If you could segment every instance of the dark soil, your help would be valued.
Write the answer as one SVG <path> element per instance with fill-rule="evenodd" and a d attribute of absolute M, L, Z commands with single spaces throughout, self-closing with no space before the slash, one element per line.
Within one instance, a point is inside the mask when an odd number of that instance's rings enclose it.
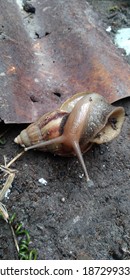
<path fill-rule="evenodd" d="M 90 178 L 94 181 L 94 187 L 87 189 L 86 182 L 81 166 L 76 158 L 64 158 L 45 153 L 30 151 L 24 156 L 19 159 L 12 167 L 18 170 L 8 199 L 4 199 L 3 203 L 6 204 L 9 214 L 16 213 L 16 220 L 22 223 L 25 228 L 29 231 L 32 242 L 29 247 L 37 249 L 38 255 L 38 259 L 79 259 L 130 259 L 130 188 L 129 184 L 130 176 L 130 98 L 119 101 L 114 104 L 124 106 L 126 113 L 126 118 L 120 136 L 110 143 L 101 145 L 95 145 L 84 157 Z M 114 38 L 114 33 L 118 27 L 130 25 L 130 10 L 129 1 L 121 1 L 89 0 L 102 19 L 104 29 L 110 25 L 113 31 L 107 35 Z M 16 259 L 18 258 L 9 225 L 1 219 L 0 222 L 0 259 Z M 20 147 L 15 144 L 13 140 L 24 127 L 20 125 L 15 126 L 4 126 L 11 129 L 5 134 L 6 143 L 0 145 L 0 160 L 3 164 L 3 154 L 7 157 L 8 161 L 21 151 Z M 47 182 L 46 186 L 38 182 L 39 178 L 44 178 Z"/>

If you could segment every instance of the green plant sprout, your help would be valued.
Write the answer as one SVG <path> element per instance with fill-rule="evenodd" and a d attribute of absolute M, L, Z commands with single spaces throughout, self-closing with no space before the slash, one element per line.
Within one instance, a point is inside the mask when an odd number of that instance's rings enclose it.
<path fill-rule="evenodd" d="M 9 220 L 9 224 L 10 224 L 14 240 L 18 253 L 18 256 L 20 260 L 36 260 L 37 258 L 37 253 L 36 249 L 34 249 L 30 250 L 29 248 L 30 240 L 31 242 L 29 232 L 25 229 L 23 228 L 22 223 L 15 224 L 14 222 L 15 220 L 16 214 L 13 214 Z M 18 244 L 17 240 L 17 237 L 15 236 L 21 237 L 21 238 Z"/>

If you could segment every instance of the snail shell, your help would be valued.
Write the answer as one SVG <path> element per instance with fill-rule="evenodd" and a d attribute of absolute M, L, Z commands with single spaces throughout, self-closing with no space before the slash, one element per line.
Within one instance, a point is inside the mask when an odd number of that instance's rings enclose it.
<path fill-rule="evenodd" d="M 124 109 L 121 107 L 115 107 L 107 102 L 104 97 L 96 93 L 79 93 L 65 101 L 59 109 L 52 112 L 46 114 L 41 117 L 35 122 L 30 125 L 25 129 L 16 137 L 14 141 L 22 146 L 27 150 L 35 148 L 38 149 L 51 152 L 55 154 L 66 156 L 77 155 L 81 163 L 88 181 L 89 179 L 82 155 L 85 152 L 89 150 L 94 143 L 101 144 L 110 141 L 116 137 L 117 137 L 120 132 L 124 119 Z"/>
<path fill-rule="evenodd" d="M 49 113 L 46 114 L 41 117 L 35 122 L 30 125 L 19 134 L 15 139 L 15 143 L 19 144 L 24 147 L 29 147 L 36 144 L 41 143 L 43 140 L 46 141 L 57 138 L 58 137 L 63 133 L 64 124 L 66 121 L 68 117 L 68 113 L 63 111 L 57 110 L 56 111 Z M 53 144 L 48 146 L 48 145 L 42 148 L 42 147 L 39 148 L 40 150 L 47 151 L 54 153 L 59 154 L 62 149 L 62 144 L 59 143 L 58 145 Z"/>

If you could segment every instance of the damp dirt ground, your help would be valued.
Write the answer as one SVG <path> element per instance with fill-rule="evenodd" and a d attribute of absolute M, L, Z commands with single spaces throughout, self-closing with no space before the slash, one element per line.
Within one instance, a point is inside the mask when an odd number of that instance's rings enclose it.
<path fill-rule="evenodd" d="M 30 248 L 35 248 L 38 254 L 37 259 L 93 259 L 97 260 L 106 259 L 130 259 L 130 155 L 130 98 L 126 98 L 115 103 L 125 108 L 126 115 L 124 124 L 121 133 L 118 138 L 107 144 L 103 144 L 99 146 L 94 145 L 90 151 L 83 156 L 90 176 L 94 182 L 94 187 L 87 189 L 86 182 L 81 166 L 76 158 L 64 158 L 45 153 L 30 151 L 11 166 L 18 170 L 12 185 L 10 194 L 3 201 L 10 215 L 16 212 L 16 221 L 21 223 L 28 230 L 31 239 Z M 89 0 L 89 2 L 98 13 L 103 23 L 103 28 L 112 27 L 112 32 L 108 34 L 113 40 L 116 30 L 121 27 L 128 27 L 130 24 L 130 8 L 129 1 L 105 1 Z M 9 162 L 22 149 L 13 142 L 13 140 L 25 126 L 19 125 L 7 125 L 3 128 L 8 130 L 4 137 L 6 142 L 0 144 L 0 162 L 3 163 L 4 154 Z M 0 219 L 0 259 L 17 259 L 18 255 L 14 243 L 10 227 L 4 220 Z M 46 179 L 46 185 L 39 182 L 40 178 Z M 124 59 L 129 62 L 129 57 L 124 57 Z"/>

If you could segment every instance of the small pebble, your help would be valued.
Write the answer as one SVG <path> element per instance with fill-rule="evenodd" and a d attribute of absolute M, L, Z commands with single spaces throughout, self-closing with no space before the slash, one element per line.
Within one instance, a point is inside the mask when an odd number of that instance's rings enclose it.
<path fill-rule="evenodd" d="M 8 199 L 9 199 L 9 194 L 10 196 L 11 191 L 12 190 L 8 189 L 5 194 L 5 198 Z M 11 185 L 11 187 L 12 187 L 12 186 Z"/>
<path fill-rule="evenodd" d="M 79 178 L 81 178 L 82 179 L 84 175 L 83 173 L 81 174 L 79 174 Z"/>
<path fill-rule="evenodd" d="M 65 198 L 63 196 L 61 199 L 61 202 L 65 203 L 63 202 L 65 202 Z"/>
<path fill-rule="evenodd" d="M 112 30 L 111 26 L 108 26 L 106 29 L 107 32 L 111 32 Z"/>
<path fill-rule="evenodd" d="M 3 72 L 1 72 L 0 75 L 2 77 L 7 75 Z"/>
<path fill-rule="evenodd" d="M 47 181 L 43 178 L 41 178 L 37 181 L 43 185 L 47 185 Z"/>

